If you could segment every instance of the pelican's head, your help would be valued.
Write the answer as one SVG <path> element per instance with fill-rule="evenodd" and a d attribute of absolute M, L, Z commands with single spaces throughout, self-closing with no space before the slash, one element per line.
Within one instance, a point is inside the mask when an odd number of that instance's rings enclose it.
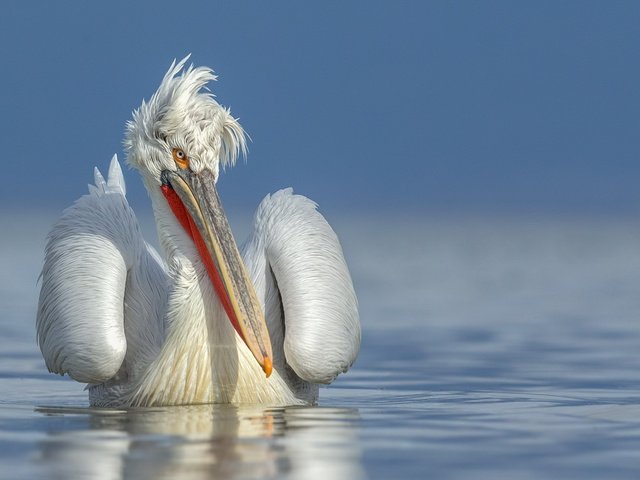
<path fill-rule="evenodd" d="M 162 192 L 171 211 L 194 243 L 221 302 L 231 322 L 269 377 L 272 367 L 271 345 L 264 316 L 232 235 L 215 187 L 220 167 L 233 164 L 240 153 L 245 153 L 245 132 L 228 110 L 220 106 L 209 92 L 203 91 L 207 83 L 216 79 L 211 69 L 203 67 L 183 69 L 187 57 L 178 63 L 174 61 L 155 94 L 133 113 L 133 118 L 127 125 L 125 144 L 128 163 L 140 172 L 148 189 L 157 188 Z"/>
<path fill-rule="evenodd" d="M 125 143 L 128 163 L 140 171 L 145 180 L 152 179 L 158 186 L 162 183 L 161 172 L 165 170 L 172 171 L 179 169 L 183 161 L 188 161 L 189 168 L 196 173 L 209 169 L 217 182 L 220 166 L 233 165 L 240 153 L 246 154 L 246 143 L 244 131 L 228 110 L 218 104 L 211 93 L 203 90 L 208 82 L 217 80 L 213 71 L 206 67 L 184 67 L 187 57 L 178 63 L 174 61 L 154 95 L 133 112 L 133 120 L 128 122 Z"/>

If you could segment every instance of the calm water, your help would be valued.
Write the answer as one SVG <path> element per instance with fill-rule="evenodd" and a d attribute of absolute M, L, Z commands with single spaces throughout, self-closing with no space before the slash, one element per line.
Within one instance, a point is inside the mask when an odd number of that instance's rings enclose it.
<path fill-rule="evenodd" d="M 319 408 L 284 408 L 205 406 L 123 410 L 89 409 L 82 385 L 47 373 L 34 339 L 35 303 L 44 236 L 52 217 L 31 214 L 22 220 L 6 214 L 2 218 L 0 298 L 0 478 L 280 478 L 331 479 L 388 478 L 638 478 L 640 474 L 640 220 L 537 218 L 378 218 L 363 216 L 333 221 L 343 241 L 360 298 L 364 334 L 362 352 L 354 369 L 322 392 Z"/>

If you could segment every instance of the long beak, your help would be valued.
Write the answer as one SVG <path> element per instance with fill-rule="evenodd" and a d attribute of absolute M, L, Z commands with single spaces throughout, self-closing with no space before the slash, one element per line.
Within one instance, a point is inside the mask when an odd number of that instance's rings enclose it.
<path fill-rule="evenodd" d="M 180 169 L 175 172 L 166 170 L 162 172 L 162 191 L 179 221 L 193 240 L 206 267 L 210 278 L 229 319 L 268 377 L 272 370 L 272 352 L 270 339 L 264 316 L 251 281 L 241 258 L 215 187 L 215 180 L 212 172 L 205 170 L 197 174 L 188 169 Z"/>

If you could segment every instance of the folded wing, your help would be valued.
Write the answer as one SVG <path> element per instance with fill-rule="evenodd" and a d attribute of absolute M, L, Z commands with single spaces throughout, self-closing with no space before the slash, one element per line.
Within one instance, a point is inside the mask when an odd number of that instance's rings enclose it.
<path fill-rule="evenodd" d="M 284 327 L 284 354 L 287 363 L 301 379 L 314 383 L 329 383 L 340 373 L 346 371 L 354 361 L 359 350 L 361 333 L 356 298 L 351 279 L 338 238 L 323 216 L 316 209 L 316 204 L 305 197 L 293 194 L 291 189 L 285 189 L 265 198 L 256 212 L 254 236 L 247 251 L 264 251 L 266 263 L 273 274 L 281 298 Z M 265 306 L 268 322 L 274 313 L 273 304 Z"/>
<path fill-rule="evenodd" d="M 125 329 L 125 296 L 131 273 L 142 261 L 149 262 L 151 256 L 143 239 L 135 215 L 126 201 L 124 180 L 118 163 L 114 156 L 106 182 L 96 168 L 95 185 L 89 185 L 90 193 L 82 197 L 66 210 L 51 230 L 46 244 L 44 265 L 41 277 L 42 282 L 37 315 L 37 329 L 38 341 L 47 366 L 52 373 L 67 374 L 78 381 L 95 384 L 104 382 L 118 374 L 127 353 L 127 339 Z M 162 269 L 156 260 L 152 260 L 157 271 Z"/>

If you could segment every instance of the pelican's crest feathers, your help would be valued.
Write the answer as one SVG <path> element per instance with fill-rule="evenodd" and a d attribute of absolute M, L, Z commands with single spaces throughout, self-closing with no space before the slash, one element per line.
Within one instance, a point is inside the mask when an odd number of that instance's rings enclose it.
<path fill-rule="evenodd" d="M 233 165 L 240 154 L 246 154 L 246 140 L 244 131 L 236 119 L 232 117 L 230 111 L 217 103 L 213 94 L 206 89 L 207 84 L 218 79 L 209 67 L 185 67 L 189 55 L 178 62 L 174 61 L 164 77 L 159 87 L 148 102 L 144 102 L 133 114 L 132 120 L 127 123 L 125 143 L 128 164 L 138 169 L 143 173 L 150 171 L 158 181 L 161 169 L 176 169 L 170 161 L 172 148 L 180 148 L 186 151 L 191 161 L 191 168 L 196 171 L 206 167 L 212 169 L 217 176 L 220 166 Z"/>

